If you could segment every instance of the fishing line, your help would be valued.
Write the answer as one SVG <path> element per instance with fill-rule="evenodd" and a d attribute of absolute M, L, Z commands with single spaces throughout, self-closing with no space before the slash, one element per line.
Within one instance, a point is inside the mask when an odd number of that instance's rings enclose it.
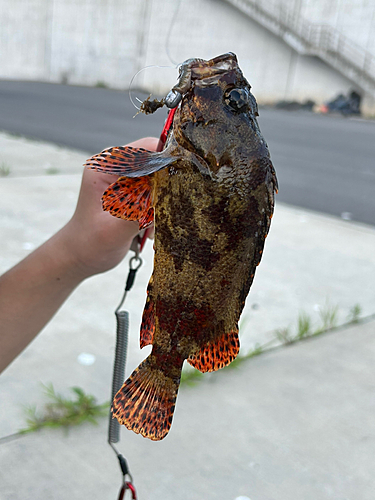
<path fill-rule="evenodd" d="M 147 69 L 154 68 L 160 68 L 177 69 L 181 64 L 181 62 L 175 61 L 172 57 L 169 49 L 170 47 L 170 41 L 173 27 L 178 16 L 182 2 L 182 0 L 178 0 L 174 13 L 171 20 L 169 24 L 165 45 L 165 50 L 168 58 L 171 62 L 173 66 L 169 66 L 153 65 L 146 66 L 140 69 L 132 78 L 129 85 L 129 97 L 131 102 L 136 109 L 140 112 L 140 107 L 135 103 L 132 97 L 132 86 L 134 81 L 138 75 L 142 72 Z M 142 101 L 137 97 L 134 98 L 138 101 L 138 103 L 142 104 Z"/>
<path fill-rule="evenodd" d="M 181 63 L 174 60 L 171 56 L 169 48 L 170 46 L 170 41 L 172 30 L 178 15 L 181 6 L 182 0 L 178 0 L 177 7 L 176 5 L 175 11 L 169 25 L 166 41 L 165 50 L 167 55 L 169 59 L 172 63 L 173 64 L 177 65 L 176 67 L 180 65 Z"/>
<path fill-rule="evenodd" d="M 135 108 L 139 111 L 140 111 L 140 107 L 133 101 L 132 94 L 133 89 L 132 88 L 133 83 L 135 79 L 139 74 L 145 70 L 152 68 L 157 68 L 166 69 L 164 68 L 173 69 L 177 69 L 178 65 L 176 66 L 172 66 L 152 65 L 148 65 L 150 66 L 146 66 L 138 71 L 132 78 L 129 85 L 129 97 L 131 102 Z M 142 102 L 138 97 L 134 98 L 141 104 L 142 104 Z"/>

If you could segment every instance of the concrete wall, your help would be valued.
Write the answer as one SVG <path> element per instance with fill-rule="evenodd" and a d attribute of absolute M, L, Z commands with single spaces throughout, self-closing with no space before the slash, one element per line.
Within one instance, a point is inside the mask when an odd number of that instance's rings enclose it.
<path fill-rule="evenodd" d="M 0 4 L 0 78 L 38 80 L 87 85 L 102 83 L 114 88 L 128 88 L 131 78 L 142 68 L 148 65 L 172 66 L 170 69 L 150 68 L 140 73 L 134 80 L 134 86 L 163 93 L 174 84 L 177 74 L 174 68 L 177 63 L 194 56 L 209 58 L 228 51 L 236 52 L 242 68 L 260 102 L 271 102 L 281 99 L 313 99 L 321 103 L 339 92 L 346 92 L 354 87 L 350 81 L 315 57 L 300 56 L 286 44 L 223 0 L 182 0 L 175 21 L 171 26 L 178 0 L 2 0 Z M 314 22 L 328 22 L 335 26 L 340 26 L 358 42 L 375 52 L 374 31 L 375 3 L 364 0 L 333 0 L 329 2 L 321 0 L 294 0 L 294 10 Z M 281 0 L 267 0 L 276 6 Z"/>
<path fill-rule="evenodd" d="M 147 1 L 111 0 L 3 0 L 0 4 L 0 78 L 40 80 L 91 85 L 102 81 L 114 86 L 127 87 L 130 78 L 139 68 L 143 58 L 144 12 Z"/>
<path fill-rule="evenodd" d="M 375 2 L 372 0 L 331 0 L 327 1 L 301 0 L 295 0 L 300 6 L 300 13 L 305 19 L 318 24 L 325 23 L 335 28 L 351 40 L 370 52 L 375 56 Z"/>

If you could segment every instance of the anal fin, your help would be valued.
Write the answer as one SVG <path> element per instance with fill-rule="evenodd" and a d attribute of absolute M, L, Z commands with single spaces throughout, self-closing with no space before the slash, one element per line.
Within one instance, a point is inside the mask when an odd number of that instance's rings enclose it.
<path fill-rule="evenodd" d="M 238 335 L 238 328 L 229 333 L 225 333 L 221 336 L 204 344 L 198 352 L 187 359 L 190 365 L 204 373 L 218 370 L 230 364 L 235 359 L 238 354 L 240 345 Z"/>
<path fill-rule="evenodd" d="M 139 228 L 143 229 L 153 223 L 154 213 L 152 202 L 152 176 L 143 176 L 145 177 L 131 178 L 121 177 L 114 183 L 110 185 L 104 193 L 102 199 L 103 209 L 110 212 L 113 216 L 127 220 L 139 222 Z"/>

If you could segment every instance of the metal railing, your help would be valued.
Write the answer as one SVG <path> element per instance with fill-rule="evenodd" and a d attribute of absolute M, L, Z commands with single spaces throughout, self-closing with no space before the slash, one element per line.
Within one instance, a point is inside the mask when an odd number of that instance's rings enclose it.
<path fill-rule="evenodd" d="M 273 33 L 281 38 L 296 51 L 301 54 L 317 56 L 340 72 L 354 83 L 361 89 L 375 96 L 375 56 L 328 24 L 311 23 L 297 14 L 292 8 L 278 2 L 259 0 L 225 0 L 233 5 Z"/>

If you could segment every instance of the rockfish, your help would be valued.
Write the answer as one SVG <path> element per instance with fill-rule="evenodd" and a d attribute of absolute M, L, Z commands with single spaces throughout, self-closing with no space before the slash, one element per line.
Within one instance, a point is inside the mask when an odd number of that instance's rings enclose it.
<path fill-rule="evenodd" d="M 181 65 L 179 80 L 166 99 L 159 101 L 144 101 L 141 110 L 151 113 L 164 104 L 175 109 L 173 124 L 162 152 L 151 152 L 141 148 L 112 147 L 89 159 L 86 165 L 100 172 L 118 174 L 120 178 L 107 189 L 103 196 L 103 208 L 116 217 L 139 222 L 140 229 L 154 223 L 154 270 L 148 286 L 140 333 L 140 347 L 152 344 L 152 352 L 129 377 L 114 398 L 112 412 L 119 422 L 135 432 L 153 440 L 163 439 L 170 429 L 184 360 L 202 372 L 216 371 L 232 362 L 239 353 L 238 322 L 257 267 L 260 262 L 273 211 L 277 180 L 266 143 L 261 134 L 257 121 L 258 111 L 256 101 L 233 53 L 228 53 L 210 60 L 190 59 Z"/>

